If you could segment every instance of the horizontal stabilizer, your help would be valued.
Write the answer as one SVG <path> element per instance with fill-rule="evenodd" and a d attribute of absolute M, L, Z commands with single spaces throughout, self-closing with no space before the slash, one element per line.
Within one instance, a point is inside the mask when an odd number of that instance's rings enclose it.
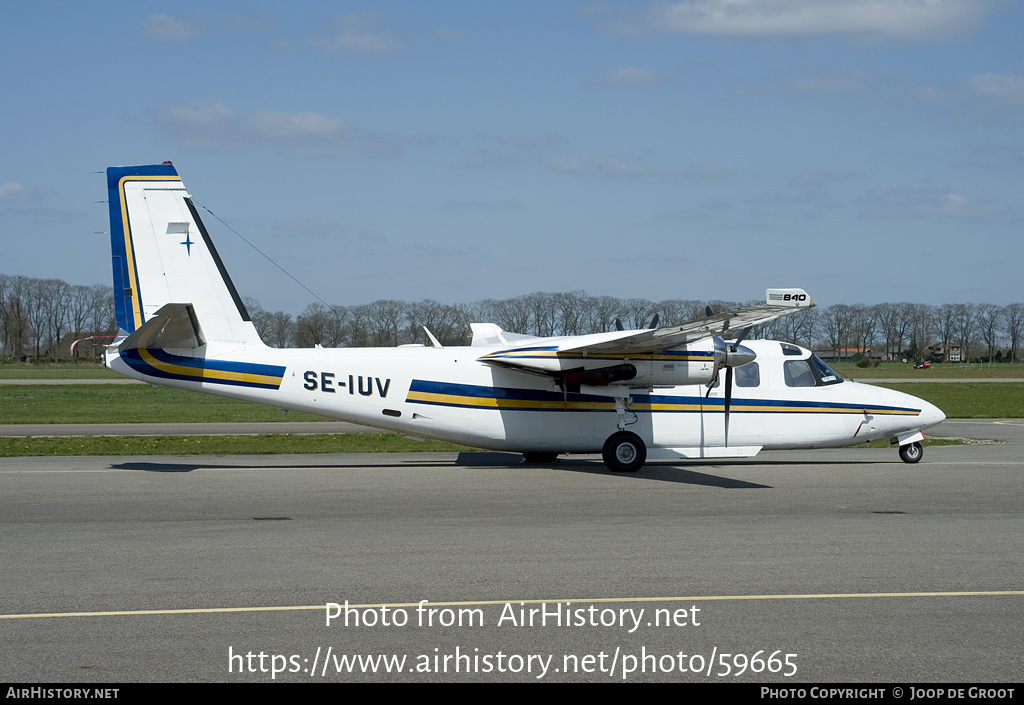
<path fill-rule="evenodd" d="M 120 343 L 118 350 L 125 351 L 136 349 L 194 349 L 206 345 L 206 340 L 191 304 L 167 304 L 162 307 L 142 326 Z"/>
<path fill-rule="evenodd" d="M 488 323 L 470 323 L 473 336 L 471 345 L 475 347 L 506 345 L 518 342 L 524 342 L 541 339 L 534 336 L 505 332 L 498 324 Z"/>

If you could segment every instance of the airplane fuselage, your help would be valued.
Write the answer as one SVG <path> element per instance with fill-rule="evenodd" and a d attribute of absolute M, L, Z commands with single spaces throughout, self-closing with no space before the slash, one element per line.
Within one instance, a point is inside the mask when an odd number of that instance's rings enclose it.
<path fill-rule="evenodd" d="M 563 391 L 553 379 L 479 363 L 490 352 L 486 347 L 397 347 L 393 348 L 299 349 L 251 348 L 200 355 L 187 350 L 110 350 L 107 365 L 125 375 L 151 382 L 352 422 L 412 435 L 491 449 L 533 453 L 596 453 L 611 434 L 624 429 L 640 436 L 656 458 L 658 449 L 691 449 L 671 456 L 723 455 L 726 446 L 723 390 L 699 384 L 665 387 L 582 387 L 579 392 Z M 757 354 L 756 362 L 737 368 L 738 381 L 732 399 L 728 447 L 755 449 L 738 455 L 751 455 L 759 449 L 841 447 L 915 432 L 940 422 L 945 416 L 931 404 L 893 390 L 837 379 L 821 384 L 820 376 L 803 383 L 783 366 L 798 361 L 810 366 L 810 351 L 772 341 L 746 341 Z"/>

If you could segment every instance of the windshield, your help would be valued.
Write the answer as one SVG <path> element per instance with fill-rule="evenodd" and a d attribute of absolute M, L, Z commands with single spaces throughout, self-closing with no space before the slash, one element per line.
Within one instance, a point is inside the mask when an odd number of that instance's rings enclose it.
<path fill-rule="evenodd" d="M 822 360 L 816 354 L 812 354 L 810 360 L 819 380 L 819 385 L 829 385 L 841 383 L 844 380 Z"/>
<path fill-rule="evenodd" d="M 826 386 L 840 383 L 844 380 L 823 361 L 813 353 L 810 358 L 801 360 L 788 360 L 783 362 L 784 377 L 786 385 L 790 387 L 805 387 Z"/>

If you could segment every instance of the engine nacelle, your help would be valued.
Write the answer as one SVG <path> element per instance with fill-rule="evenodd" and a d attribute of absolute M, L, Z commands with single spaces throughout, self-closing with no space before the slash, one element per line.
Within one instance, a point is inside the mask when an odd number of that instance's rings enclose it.
<path fill-rule="evenodd" d="M 631 387 L 666 386 L 706 384 L 714 380 L 715 368 L 713 360 L 703 361 L 628 360 L 616 365 L 566 371 L 564 379 L 570 384 L 589 386 L 598 386 L 619 385 Z"/>

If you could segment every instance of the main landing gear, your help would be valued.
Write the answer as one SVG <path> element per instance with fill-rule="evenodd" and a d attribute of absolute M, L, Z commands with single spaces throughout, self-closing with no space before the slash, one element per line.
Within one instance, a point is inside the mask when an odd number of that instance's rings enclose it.
<path fill-rule="evenodd" d="M 647 452 L 646 447 L 642 439 L 634 433 L 625 431 L 619 431 L 608 438 L 603 447 L 603 461 L 609 469 L 616 472 L 636 472 L 643 466 L 646 460 Z"/>
<path fill-rule="evenodd" d="M 910 463 L 911 464 L 919 462 L 923 456 L 923 450 L 922 445 L 918 442 L 912 443 L 900 446 L 899 451 L 900 458 L 906 463 Z"/>

